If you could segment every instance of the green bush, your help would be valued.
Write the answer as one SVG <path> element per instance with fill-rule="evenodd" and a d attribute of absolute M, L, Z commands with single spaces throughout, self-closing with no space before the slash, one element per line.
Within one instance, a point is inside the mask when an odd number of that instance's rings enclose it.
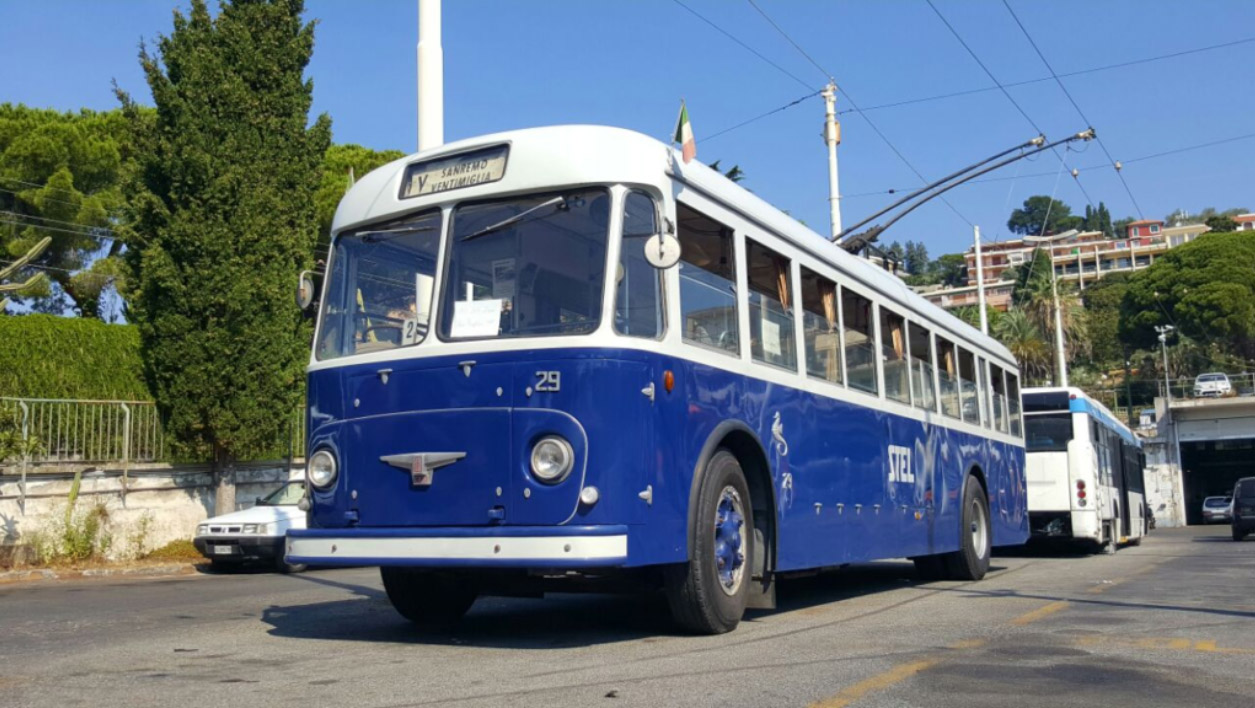
<path fill-rule="evenodd" d="M 133 325 L 107 324 L 97 319 L 60 317 L 48 315 L 32 314 L 21 316 L 0 316 L 0 396 L 51 398 L 132 400 L 151 400 L 152 396 L 144 379 L 141 359 L 139 334 Z"/>

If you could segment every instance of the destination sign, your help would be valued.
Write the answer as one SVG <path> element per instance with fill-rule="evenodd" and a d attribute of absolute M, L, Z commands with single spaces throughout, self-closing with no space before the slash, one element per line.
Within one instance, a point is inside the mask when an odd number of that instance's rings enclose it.
<path fill-rule="evenodd" d="M 509 149 L 507 144 L 414 164 L 407 167 L 402 187 L 401 199 L 434 194 L 499 181 L 504 175 Z"/>

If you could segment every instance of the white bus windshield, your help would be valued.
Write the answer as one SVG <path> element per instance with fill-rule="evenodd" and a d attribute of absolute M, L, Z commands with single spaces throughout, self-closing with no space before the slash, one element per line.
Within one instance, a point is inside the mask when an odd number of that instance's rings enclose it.
<path fill-rule="evenodd" d="M 440 331 L 441 339 L 460 339 L 581 334 L 592 332 L 599 325 L 605 272 L 610 198 L 606 189 L 587 189 L 578 191 L 548 194 L 457 207 L 452 216 L 447 271 L 443 292 Z"/>

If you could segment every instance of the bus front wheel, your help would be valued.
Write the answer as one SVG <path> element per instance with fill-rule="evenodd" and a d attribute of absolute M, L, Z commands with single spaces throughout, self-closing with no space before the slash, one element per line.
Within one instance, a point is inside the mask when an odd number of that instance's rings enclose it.
<path fill-rule="evenodd" d="M 984 577 L 990 564 L 992 541 L 992 534 L 988 500 L 979 481 L 973 476 L 969 475 L 964 486 L 959 550 L 945 556 L 945 563 L 950 579 L 974 581 Z"/>
<path fill-rule="evenodd" d="M 677 623 L 689 631 L 702 634 L 718 634 L 728 632 L 737 626 L 745 610 L 754 566 L 752 535 L 753 524 L 751 499 L 743 471 L 736 457 L 728 450 L 719 450 L 706 465 L 699 489 L 694 520 L 693 541 L 689 562 L 667 568 L 665 590 L 672 614 Z"/>
<path fill-rule="evenodd" d="M 381 577 L 388 598 L 395 609 L 404 617 L 420 627 L 431 629 L 441 629 L 453 626 L 464 616 L 478 596 L 478 588 L 467 578 L 453 573 L 424 571 L 419 569 L 400 567 L 381 567 Z"/>

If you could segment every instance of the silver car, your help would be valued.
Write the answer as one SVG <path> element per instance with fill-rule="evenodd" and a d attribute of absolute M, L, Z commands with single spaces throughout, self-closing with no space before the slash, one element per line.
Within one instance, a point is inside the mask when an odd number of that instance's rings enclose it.
<path fill-rule="evenodd" d="M 1232 518 L 1232 498 L 1225 496 L 1212 496 L 1204 499 L 1202 509 L 1202 515 L 1204 523 L 1229 523 Z"/>
<path fill-rule="evenodd" d="M 1231 395 L 1233 390 L 1227 375 L 1223 373 L 1207 373 L 1197 376 L 1194 385 L 1193 397 L 1219 397 Z"/>

